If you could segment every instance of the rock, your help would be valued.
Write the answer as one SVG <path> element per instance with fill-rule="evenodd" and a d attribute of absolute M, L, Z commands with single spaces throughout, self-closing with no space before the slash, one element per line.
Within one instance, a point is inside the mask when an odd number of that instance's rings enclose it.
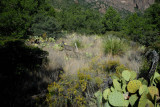
<path fill-rule="evenodd" d="M 94 6 L 91 8 L 95 7 L 100 9 L 98 10 L 102 13 L 105 13 L 105 10 L 109 7 L 107 6 L 111 6 L 119 10 L 124 10 L 128 11 L 133 12 L 136 10 L 134 9 L 138 9 L 142 11 L 143 11 L 149 7 L 149 6 L 155 2 L 155 0 L 85 0 L 86 3 L 91 4 Z"/>

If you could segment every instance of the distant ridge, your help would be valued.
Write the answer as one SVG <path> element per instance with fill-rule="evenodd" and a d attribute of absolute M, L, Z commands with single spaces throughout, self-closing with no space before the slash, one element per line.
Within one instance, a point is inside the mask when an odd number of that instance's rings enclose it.
<path fill-rule="evenodd" d="M 97 10 L 101 13 L 105 13 L 107 8 L 110 6 L 114 7 L 116 10 L 121 11 L 135 12 L 136 10 L 143 11 L 148 8 L 151 4 L 154 4 L 155 0 L 51 0 L 51 1 L 54 6 L 54 7 L 59 8 L 66 8 L 71 5 L 75 4 L 79 4 L 80 5 L 88 8 L 92 8 Z"/>
<path fill-rule="evenodd" d="M 100 9 L 98 10 L 102 13 L 106 13 L 105 12 L 108 6 L 111 6 L 119 10 L 124 10 L 132 12 L 136 11 L 134 10 L 137 9 L 141 11 L 143 11 L 149 7 L 149 6 L 155 2 L 155 0 L 75 0 L 73 1 L 77 4 L 78 3 L 82 4 L 81 3 L 85 2 L 93 8 Z"/>

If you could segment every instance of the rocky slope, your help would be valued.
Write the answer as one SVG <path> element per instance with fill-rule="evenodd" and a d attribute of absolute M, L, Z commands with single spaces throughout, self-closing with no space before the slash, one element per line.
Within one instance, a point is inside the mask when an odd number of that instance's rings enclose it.
<path fill-rule="evenodd" d="M 155 0 L 74 0 L 74 1 L 77 5 L 78 3 L 80 4 L 85 2 L 86 5 L 86 2 L 89 6 L 90 4 L 92 8 L 99 9 L 99 10 L 101 13 L 105 13 L 107 7 L 109 6 L 113 6 L 113 7 L 118 9 L 119 10 L 124 10 L 128 11 L 133 12 L 136 10 L 134 9 L 138 9 L 142 11 L 149 7 L 149 6 L 155 2 Z"/>

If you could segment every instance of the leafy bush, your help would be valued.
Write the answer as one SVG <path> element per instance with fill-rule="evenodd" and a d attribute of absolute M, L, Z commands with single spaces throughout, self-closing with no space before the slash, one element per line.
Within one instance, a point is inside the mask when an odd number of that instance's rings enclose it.
<path fill-rule="evenodd" d="M 109 53 L 113 55 L 122 55 L 129 49 L 129 45 L 127 44 L 125 40 L 114 37 L 108 36 L 104 41 L 104 47 L 103 45 L 105 54 L 108 54 Z"/>

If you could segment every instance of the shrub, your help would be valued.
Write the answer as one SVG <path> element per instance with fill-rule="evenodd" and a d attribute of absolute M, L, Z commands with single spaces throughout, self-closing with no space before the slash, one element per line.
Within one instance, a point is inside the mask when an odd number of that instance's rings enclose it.
<path fill-rule="evenodd" d="M 104 50 L 105 54 L 108 54 L 109 53 L 113 55 L 122 55 L 129 49 L 129 45 L 127 44 L 125 40 L 114 37 L 112 37 L 108 36 L 106 40 L 104 42 Z"/>
<path fill-rule="evenodd" d="M 106 72 L 110 75 L 113 76 L 114 75 L 118 77 L 120 77 L 122 72 L 122 71 L 127 70 L 128 70 L 128 68 L 122 64 L 119 64 L 121 63 L 117 60 L 111 60 L 104 62 L 103 67 L 103 68 L 105 71 Z"/>
<path fill-rule="evenodd" d="M 79 40 L 74 40 L 72 43 L 73 46 L 75 46 L 75 42 L 78 48 L 83 48 L 84 47 L 82 42 Z"/>
<path fill-rule="evenodd" d="M 86 95 L 92 93 L 94 94 L 95 90 L 93 93 L 92 91 L 94 87 L 94 84 L 96 87 L 96 83 L 98 87 L 99 85 L 103 80 L 101 78 L 97 78 L 99 81 L 94 82 L 93 79 L 94 79 L 91 75 L 84 72 L 79 71 L 77 75 L 77 79 L 75 75 L 70 76 L 66 76 L 65 74 L 61 76 L 61 80 L 57 82 L 55 82 L 49 85 L 48 88 L 49 93 L 47 94 L 47 98 L 46 100 L 49 104 L 51 106 L 64 106 L 68 105 L 73 106 L 78 106 L 85 107 L 83 106 L 87 105 L 87 100 Z"/>

